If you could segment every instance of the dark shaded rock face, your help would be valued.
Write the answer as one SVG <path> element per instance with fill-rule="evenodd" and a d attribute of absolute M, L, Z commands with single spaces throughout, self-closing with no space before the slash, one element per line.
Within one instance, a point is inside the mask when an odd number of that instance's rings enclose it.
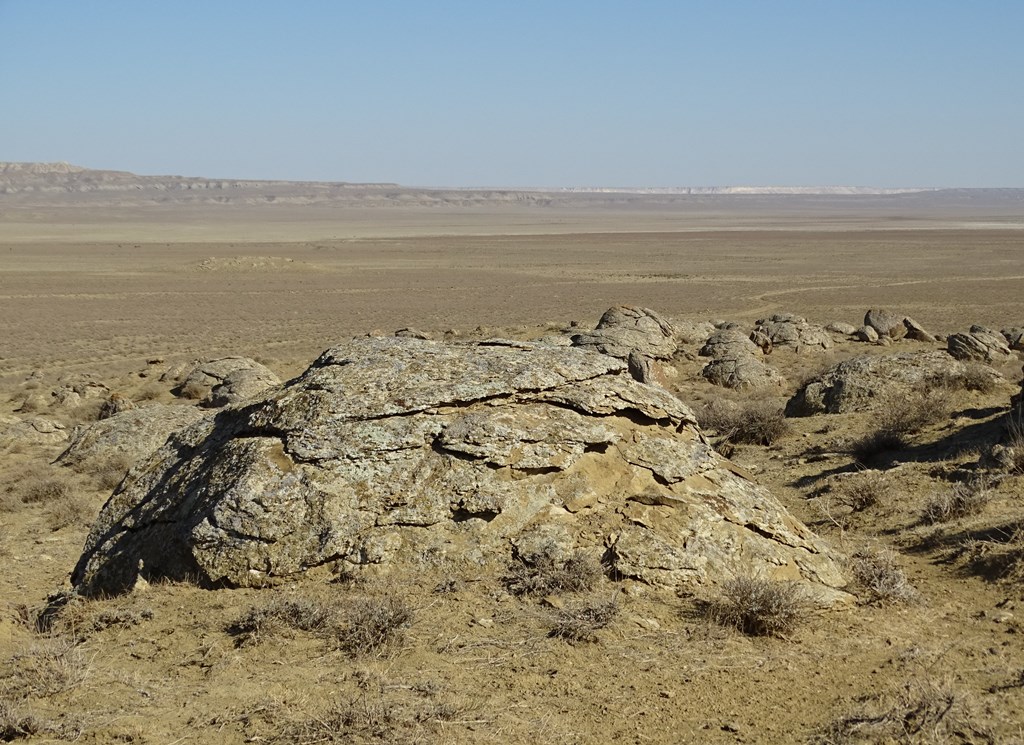
<path fill-rule="evenodd" d="M 664 389 L 635 381 L 619 359 L 578 349 L 526 343 L 449 344 L 406 338 L 367 338 L 329 349 L 300 377 L 255 402 L 225 409 L 175 434 L 150 460 L 134 469 L 107 501 L 71 579 L 83 594 L 116 593 L 132 588 L 138 576 L 189 579 L 208 585 L 259 586 L 326 564 L 418 566 L 425 562 L 450 561 L 465 565 L 504 564 L 518 547 L 536 544 L 539 535 L 562 551 L 581 549 L 604 555 L 620 575 L 666 585 L 706 585 L 742 572 L 803 580 L 826 603 L 840 598 L 843 579 L 822 543 L 774 499 L 709 447 L 689 409 Z"/>

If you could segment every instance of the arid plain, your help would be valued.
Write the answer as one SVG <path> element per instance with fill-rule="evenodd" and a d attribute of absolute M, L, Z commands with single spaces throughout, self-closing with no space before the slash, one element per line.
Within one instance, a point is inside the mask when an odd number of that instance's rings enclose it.
<path fill-rule="evenodd" d="M 584 594 L 613 599 L 618 613 L 606 627 L 571 642 L 550 633 L 551 616 L 586 597 L 522 597 L 506 590 L 499 572 L 462 575 L 449 568 L 329 583 L 314 581 L 269 589 L 201 589 L 182 583 L 157 583 L 125 596 L 71 603 L 42 625 L 37 619 L 49 596 L 65 590 L 92 523 L 115 483 L 108 473 L 53 466 L 67 439 L 2 440 L 0 475 L 0 616 L 0 739 L 130 742 L 1024 742 L 1024 591 L 1019 574 L 995 571 L 977 557 L 1017 545 L 1024 477 L 983 466 L 993 445 L 1006 441 L 1003 420 L 1021 378 L 1017 352 L 985 365 L 1003 376 L 982 390 L 946 392 L 943 413 L 907 433 L 903 446 L 861 458 L 850 445 L 871 432 L 876 415 L 864 412 L 789 418 L 787 432 L 766 445 L 734 442 L 711 420 L 717 403 L 785 402 L 809 376 L 852 356 L 942 351 L 943 343 L 904 340 L 882 347 L 839 335 L 827 351 L 777 349 L 768 359 L 787 381 L 770 391 L 731 391 L 704 381 L 696 344 L 664 363 L 669 389 L 696 410 L 713 442 L 844 557 L 888 549 L 914 589 L 912 601 L 852 590 L 848 607 L 807 611 L 795 628 L 776 637 L 749 636 L 708 619 L 688 594 L 606 576 Z M 299 374 L 326 348 L 354 336 L 414 329 L 434 339 L 531 338 L 593 327 L 606 309 L 620 304 L 650 308 L 674 321 L 734 321 L 745 329 L 777 312 L 861 327 L 868 308 L 890 308 L 942 336 L 980 324 L 996 330 L 1024 325 L 1024 190 L 972 190 L 883 195 L 645 195 L 364 188 L 324 196 L 322 188 L 240 184 L 209 192 L 39 191 L 0 193 L 0 398 L 4 427 L 41 416 L 69 434 L 95 419 L 95 410 L 39 403 L 38 395 L 86 383 L 137 402 L 190 406 L 160 375 L 176 363 L 233 356 L 254 358 L 285 380 Z M 317 631 L 291 627 L 255 640 L 238 632 L 239 620 L 275 593 L 328 607 L 365 597 L 401 596 L 413 614 L 399 641 L 383 651 L 357 655 L 326 643 Z M 966 473 L 991 477 L 981 509 L 948 522 L 921 520 L 933 498 Z M 886 484 L 873 503 L 836 508 L 821 488 L 831 477 L 867 467 Z"/>

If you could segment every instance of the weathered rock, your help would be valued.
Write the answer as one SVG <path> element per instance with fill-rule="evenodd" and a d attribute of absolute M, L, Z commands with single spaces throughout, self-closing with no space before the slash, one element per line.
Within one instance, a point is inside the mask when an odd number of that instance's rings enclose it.
<path fill-rule="evenodd" d="M 397 337 L 413 338 L 425 340 L 433 338 L 426 332 L 413 328 L 404 328 L 396 331 L 394 335 Z"/>
<path fill-rule="evenodd" d="M 1005 338 L 1010 349 L 1016 351 L 1024 351 L 1024 328 L 1014 327 L 1001 330 L 1001 333 Z"/>
<path fill-rule="evenodd" d="M 745 355 L 758 356 L 762 354 L 761 349 L 741 330 L 733 328 L 718 330 L 709 337 L 699 351 L 699 355 L 715 358 L 728 358 L 735 359 Z"/>
<path fill-rule="evenodd" d="M 755 356 L 741 353 L 735 357 L 720 357 L 709 362 L 702 371 L 702 376 L 711 383 L 728 388 L 741 389 L 775 387 L 785 385 L 785 379 L 774 369 Z"/>
<path fill-rule="evenodd" d="M 843 322 L 834 322 L 829 323 L 825 328 L 830 332 L 846 336 L 852 336 L 857 333 L 858 329 L 857 327 L 851 324 Z"/>
<path fill-rule="evenodd" d="M 895 341 L 906 337 L 907 328 L 904 322 L 906 316 L 891 311 L 880 309 L 871 309 L 865 314 L 864 325 L 873 328 L 880 336 L 887 336 Z"/>
<path fill-rule="evenodd" d="M 213 387 L 207 397 L 201 402 L 202 406 L 210 408 L 220 407 L 246 401 L 263 393 L 272 387 L 280 385 L 281 381 L 274 373 L 264 366 L 242 368 L 229 372 L 222 381 Z"/>
<path fill-rule="evenodd" d="M 625 360 L 633 349 L 648 358 L 667 359 L 674 355 L 678 347 L 674 329 L 671 323 L 653 310 L 631 306 L 616 306 L 605 312 L 594 331 L 572 335 L 572 346 L 596 351 Z"/>
<path fill-rule="evenodd" d="M 99 410 L 98 419 L 102 420 L 107 419 L 120 413 L 137 408 L 137 405 L 129 398 L 118 392 L 113 392 L 103 404 Z"/>
<path fill-rule="evenodd" d="M 973 324 L 968 333 L 957 333 L 947 336 L 947 352 L 957 360 L 971 360 L 992 361 L 996 359 L 1005 359 L 1011 355 L 1011 351 L 1005 337 L 983 326 Z"/>
<path fill-rule="evenodd" d="M 639 382 L 654 385 L 658 385 L 667 389 L 669 384 L 665 374 L 658 362 L 642 355 L 634 349 L 627 359 L 628 370 L 631 376 Z"/>
<path fill-rule="evenodd" d="M 827 602 L 846 596 L 834 589 L 845 582 L 825 546 L 770 495 L 711 449 L 687 407 L 664 389 L 635 382 L 616 358 L 579 349 L 509 342 L 447 344 L 410 339 L 357 339 L 327 351 L 301 376 L 256 402 L 225 409 L 175 434 L 148 462 L 130 472 L 105 505 L 71 579 L 84 595 L 124 592 L 141 578 L 188 578 L 206 585 L 256 586 L 298 576 L 321 565 L 395 564 L 446 559 L 466 566 L 507 563 L 513 544 L 525 552 L 544 535 L 565 551 L 578 549 L 608 556 L 617 575 L 672 586 L 709 586 L 740 572 L 803 580 Z"/>
<path fill-rule="evenodd" d="M 872 326 L 862 326 L 856 333 L 858 340 L 870 343 L 877 343 L 880 337 L 877 331 Z"/>
<path fill-rule="evenodd" d="M 788 416 L 805 416 L 821 413 L 842 413 L 871 410 L 879 401 L 890 401 L 893 395 L 907 391 L 933 377 L 956 376 L 964 371 L 964 365 L 940 351 L 877 356 L 863 356 L 840 362 L 804 385 L 788 402 L 786 412 Z M 990 371 L 994 379 L 1002 379 L 998 373 Z"/>
<path fill-rule="evenodd" d="M 927 331 L 916 321 L 908 316 L 902 320 L 907 330 L 906 334 L 907 338 L 928 343 L 935 343 L 936 337 Z"/>
<path fill-rule="evenodd" d="M 115 458 L 135 463 L 151 455 L 166 442 L 171 433 L 188 426 L 205 416 L 207 413 L 192 406 L 177 405 L 149 404 L 124 411 L 94 423 L 78 431 L 68 448 L 59 456 L 58 462 L 71 466 Z"/>
<path fill-rule="evenodd" d="M 676 334 L 676 339 L 679 344 L 702 344 L 715 332 L 716 328 L 711 322 L 705 321 L 696 321 L 676 320 L 673 324 Z"/>
<path fill-rule="evenodd" d="M 280 382 L 276 375 L 265 366 L 247 357 L 229 357 L 197 363 L 185 374 L 180 383 L 173 391 L 178 395 L 186 394 L 192 397 L 201 397 L 194 392 L 204 389 L 210 389 L 222 383 L 228 382 L 232 376 L 239 376 L 245 371 L 253 376 L 251 379 L 262 379 Z"/>
<path fill-rule="evenodd" d="M 0 419 L 0 447 L 9 448 L 22 444 L 27 445 L 56 445 L 67 441 L 68 433 L 64 425 L 56 421 L 40 416 L 34 416 L 25 418 L 3 415 Z"/>
<path fill-rule="evenodd" d="M 761 351 L 765 355 L 769 355 L 772 351 L 774 347 L 773 341 L 769 335 L 760 329 L 755 329 L 755 331 L 750 334 L 749 338 Z"/>
<path fill-rule="evenodd" d="M 819 349 L 826 350 L 833 346 L 832 336 L 821 326 L 809 323 L 802 317 L 786 313 L 772 315 L 769 319 L 757 320 L 754 332 L 750 338 L 756 342 L 754 336 L 760 334 L 766 336 L 771 342 L 774 347 L 789 347 L 798 351 Z"/>

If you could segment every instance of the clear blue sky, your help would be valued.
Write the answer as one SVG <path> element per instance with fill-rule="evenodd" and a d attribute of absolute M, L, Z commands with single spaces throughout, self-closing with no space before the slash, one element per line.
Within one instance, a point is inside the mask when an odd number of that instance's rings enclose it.
<path fill-rule="evenodd" d="M 80 165 L 155 174 L 398 182 L 415 185 L 719 185 L 1024 186 L 1024 0 L 405 0 L 173 0 L 0 0 L 0 160 L 69 161 Z"/>

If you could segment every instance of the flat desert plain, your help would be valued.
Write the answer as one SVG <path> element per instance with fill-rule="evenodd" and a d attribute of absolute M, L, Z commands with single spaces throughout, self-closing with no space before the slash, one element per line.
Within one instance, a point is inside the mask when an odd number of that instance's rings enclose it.
<path fill-rule="evenodd" d="M 795 417 L 767 444 L 742 442 L 719 415 L 755 404 L 782 407 L 803 380 L 846 358 L 944 350 L 944 343 L 901 340 L 882 347 L 837 334 L 830 350 L 777 349 L 766 359 L 787 381 L 767 391 L 733 391 L 705 382 L 697 343 L 662 364 L 669 389 L 697 412 L 711 441 L 845 558 L 851 603 L 829 610 L 802 608 L 784 634 L 753 636 L 718 622 L 703 598 L 606 576 L 584 590 L 533 597 L 510 592 L 500 570 L 444 568 L 285 584 L 271 589 L 201 589 L 185 583 L 153 583 L 124 596 L 63 602 L 90 526 L 129 462 L 76 470 L 55 462 L 77 430 L 95 421 L 99 404 L 111 391 L 140 405 L 192 406 L 162 374 L 177 363 L 234 356 L 255 358 L 285 380 L 300 373 L 323 349 L 352 337 L 411 328 L 433 338 L 533 338 L 593 327 L 606 309 L 620 304 L 651 308 L 673 321 L 734 321 L 748 334 L 756 320 L 787 311 L 822 325 L 835 321 L 861 326 L 867 309 L 883 307 L 913 318 L 933 334 L 1024 326 L 1024 206 L 1020 193 L 967 193 L 931 197 L 734 197 L 541 202 L 452 204 L 395 199 L 380 205 L 61 203 L 0 195 L 0 420 L 8 433 L 0 446 L 0 740 L 156 742 L 746 742 L 1024 742 L 1024 536 L 1024 476 L 992 465 L 991 448 L 1008 440 L 1004 420 L 1021 374 L 1016 353 L 979 364 L 1002 375 L 989 385 L 929 391 L 933 414 L 905 431 L 899 445 L 864 454 L 855 446 L 877 430 L 877 411 Z M 310 617 L 386 597 L 406 610 L 384 645 L 339 646 L 313 624 L 273 615 L 283 597 Z M 599 601 L 616 613 L 576 637 L 555 632 L 560 614 Z M 965 483 L 976 498 L 969 511 L 942 513 L 933 503 Z M 884 557 L 883 583 L 873 587 L 862 571 L 865 557 Z M 875 480 L 858 495 L 835 485 L 862 472 Z M 17 426 L 42 418 L 49 430 L 16 437 Z M 56 394 L 77 387 L 80 400 L 64 405 Z"/>

